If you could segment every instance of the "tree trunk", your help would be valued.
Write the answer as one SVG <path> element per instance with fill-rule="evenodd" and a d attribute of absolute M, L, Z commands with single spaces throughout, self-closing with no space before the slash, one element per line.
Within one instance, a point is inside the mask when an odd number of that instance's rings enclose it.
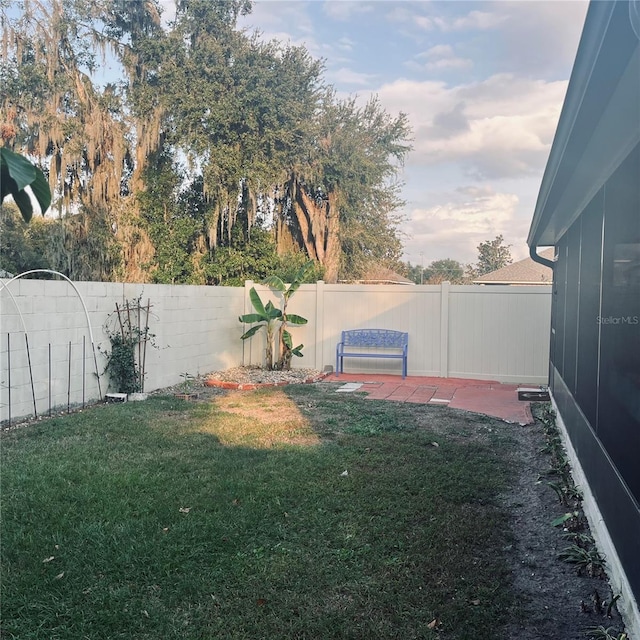
<path fill-rule="evenodd" d="M 292 211 L 298 226 L 300 238 L 309 257 L 318 262 L 325 268 L 325 281 L 329 283 L 336 283 L 339 269 L 341 248 L 339 234 L 340 223 L 337 202 L 337 193 L 332 192 L 327 199 L 318 200 L 308 193 L 304 186 L 299 183 L 296 177 L 292 174 L 291 185 Z"/>
<path fill-rule="evenodd" d="M 340 223 L 339 210 L 337 202 L 337 192 L 330 192 L 328 200 L 326 240 L 325 261 L 323 266 L 325 267 L 324 279 L 328 283 L 336 283 L 338 276 L 340 266 L 341 250 L 340 238 L 339 234 L 340 228 Z"/>

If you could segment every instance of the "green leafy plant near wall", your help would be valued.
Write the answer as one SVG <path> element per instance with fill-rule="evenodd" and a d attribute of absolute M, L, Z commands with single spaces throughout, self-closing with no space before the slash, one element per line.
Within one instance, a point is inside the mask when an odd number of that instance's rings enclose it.
<path fill-rule="evenodd" d="M 561 435 L 556 423 L 556 415 L 549 404 L 542 403 L 534 409 L 536 417 L 541 423 L 546 442 L 543 452 L 549 454 L 551 467 L 547 474 L 553 477 L 552 481 L 546 483 L 556 494 L 561 505 L 570 509 L 552 521 L 551 526 L 562 527 L 564 531 L 563 538 L 570 543 L 557 555 L 559 559 L 575 567 L 578 574 L 607 580 L 605 559 L 600 554 L 588 529 L 588 522 L 581 507 L 582 495 L 573 482 L 570 465 Z M 611 620 L 619 596 L 611 593 L 609 599 L 603 599 L 595 589 L 592 596 L 593 605 L 581 602 L 582 611 L 586 613 L 596 613 Z M 627 634 L 612 627 L 599 626 L 585 629 L 585 636 L 592 638 L 600 638 L 604 640 L 627 640 Z"/>
<path fill-rule="evenodd" d="M 288 325 L 303 325 L 307 323 L 307 319 L 295 314 L 287 313 L 288 302 L 304 281 L 306 276 L 314 269 L 314 261 L 308 261 L 297 271 L 289 285 L 285 284 L 281 278 L 274 275 L 267 278 L 264 282 L 273 291 L 281 294 L 281 308 L 279 309 L 270 301 L 265 305 L 253 286 L 250 291 L 250 299 L 255 312 L 238 317 L 240 322 L 254 325 L 240 337 L 243 341 L 255 335 L 259 331 L 264 329 L 266 333 L 265 365 L 268 370 L 289 370 L 293 356 L 302 357 L 303 344 L 294 347 L 291 333 L 287 330 Z M 274 353 L 274 340 L 277 332 L 278 339 L 278 358 L 274 365 L 273 359 Z"/>
<path fill-rule="evenodd" d="M 135 359 L 135 350 L 137 343 L 134 338 L 124 337 L 118 333 L 114 333 L 108 336 L 111 344 L 111 351 L 107 355 L 107 364 L 104 371 L 109 375 L 110 385 L 116 389 L 118 393 L 124 393 L 129 394 L 141 391 L 140 376 L 140 372 Z"/>
<path fill-rule="evenodd" d="M 146 349 L 149 342 L 155 347 L 153 340 L 155 336 L 150 332 L 148 324 L 151 305 L 149 301 L 145 307 L 141 306 L 141 296 L 131 301 L 127 300 L 122 306 L 116 305 L 116 311 L 109 315 L 104 326 L 104 331 L 108 337 L 111 347 L 110 351 L 101 350 L 107 361 L 104 372 L 109 376 L 110 387 L 119 393 L 129 394 L 144 391 L 145 366 L 146 362 Z"/>

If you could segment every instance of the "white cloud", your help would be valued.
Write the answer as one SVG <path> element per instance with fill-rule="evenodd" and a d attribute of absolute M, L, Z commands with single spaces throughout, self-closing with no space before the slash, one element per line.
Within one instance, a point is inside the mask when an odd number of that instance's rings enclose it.
<path fill-rule="evenodd" d="M 438 71 L 456 69 L 467 69 L 473 67 L 473 60 L 468 59 L 452 57 L 450 58 L 443 58 L 426 64 L 426 69 L 430 71 Z"/>
<path fill-rule="evenodd" d="M 432 47 L 423 52 L 419 53 L 416 57 L 417 60 L 425 60 L 424 68 L 430 71 L 447 70 L 454 69 L 469 68 L 473 66 L 472 60 L 461 58 L 456 55 L 452 46 L 440 44 Z"/>
<path fill-rule="evenodd" d="M 354 44 L 354 42 L 350 39 L 346 37 L 343 37 L 338 40 L 338 45 L 337 43 L 338 48 L 343 49 L 341 50 L 349 51 L 353 50 Z"/>
<path fill-rule="evenodd" d="M 499 26 L 507 19 L 505 15 L 495 12 L 473 10 L 458 16 L 456 12 L 464 5 L 460 3 L 445 8 L 442 4 L 413 2 L 414 3 L 406 3 L 399 7 L 395 7 L 387 15 L 389 20 L 398 23 L 404 23 L 416 26 L 423 31 L 430 32 L 435 30 L 445 33 L 457 31 L 481 31 L 493 29 Z M 445 9 L 453 15 L 444 14 Z"/>
<path fill-rule="evenodd" d="M 376 76 L 372 74 L 359 73 L 350 69 L 344 67 L 334 71 L 328 71 L 326 74 L 327 79 L 332 83 L 348 85 L 370 86 L 372 81 L 374 80 Z"/>
<path fill-rule="evenodd" d="M 567 83 L 518 78 L 510 74 L 499 74 L 484 81 L 451 87 L 441 82 L 424 82 L 400 80 L 382 86 L 377 92 L 383 105 L 392 113 L 402 111 L 407 113 L 414 132 L 414 149 L 407 159 L 408 164 L 430 165 L 443 162 L 462 162 L 469 174 L 481 177 L 498 178 L 542 172 L 556 126 Z"/>
<path fill-rule="evenodd" d="M 535 2 L 513 1 L 473 2 L 474 10 L 468 11 L 469 2 L 413 2 L 399 3 L 386 13 L 386 18 L 392 29 L 401 32 L 406 39 L 422 44 L 439 44 L 437 38 L 447 42 L 454 41 L 458 56 L 492 66 L 494 71 L 507 71 L 539 77 L 550 74 L 556 77 L 565 77 L 575 55 L 577 42 L 583 26 L 588 4 L 587 0 L 555 0 Z"/>
<path fill-rule="evenodd" d="M 498 2 L 495 6 L 503 21 L 500 29 L 496 31 L 495 49 L 498 55 L 509 64 L 512 69 L 522 73 L 534 73 L 539 76 L 561 69 L 562 73 L 573 62 L 584 21 L 588 4 L 587 0 L 557 0 L 552 2 Z"/>
<path fill-rule="evenodd" d="M 339 21 L 348 21 L 358 14 L 367 13 L 374 9 L 369 3 L 362 0 L 353 1 L 347 0 L 326 0 L 323 5 L 323 12 L 330 18 Z"/>
<path fill-rule="evenodd" d="M 486 12 L 474 10 L 464 16 L 458 17 L 448 23 L 445 22 L 440 25 L 443 31 L 456 30 L 456 31 L 469 30 L 485 30 L 494 29 L 505 21 L 505 17 L 496 13 Z"/>
<path fill-rule="evenodd" d="M 446 45 L 442 44 L 440 45 L 436 45 L 421 53 L 416 56 L 417 59 L 427 59 L 429 60 L 434 58 L 449 57 L 454 56 L 453 47 L 450 45 Z"/>
<path fill-rule="evenodd" d="M 427 208 L 416 208 L 410 211 L 410 220 L 402 227 L 406 235 L 405 244 L 405 253 L 415 264 L 416 258 L 423 250 L 425 266 L 434 260 L 450 258 L 466 263 L 476 262 L 478 245 L 488 239 L 492 239 L 499 234 L 504 235 L 508 245 L 513 237 L 514 222 L 519 201 L 518 196 L 512 193 L 497 192 L 487 185 L 481 186 L 472 185 L 447 194 L 440 194 L 441 203 Z"/>

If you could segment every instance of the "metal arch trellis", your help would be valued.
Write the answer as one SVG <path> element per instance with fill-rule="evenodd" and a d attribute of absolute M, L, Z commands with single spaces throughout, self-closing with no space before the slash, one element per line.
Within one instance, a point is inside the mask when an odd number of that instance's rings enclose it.
<path fill-rule="evenodd" d="M 37 417 L 37 411 L 30 356 L 28 338 L 28 334 L 24 318 L 15 298 L 9 289 L 9 285 L 20 278 L 36 273 L 47 273 L 59 276 L 69 283 L 77 295 L 81 302 L 87 323 L 90 338 L 98 389 L 99 397 L 102 397 L 99 368 L 98 368 L 95 343 L 92 329 L 87 308 L 83 298 L 81 294 L 75 285 L 68 277 L 61 273 L 53 270 L 45 269 L 33 269 L 19 274 L 13 277 L 6 282 L 0 282 L 0 291 L 6 289 L 10 296 L 17 310 L 20 317 L 24 332 L 31 383 L 34 408 L 34 412 Z"/>
<path fill-rule="evenodd" d="M 631 26 L 637 38 L 640 40 L 640 0 L 630 0 L 629 5 L 629 15 Z"/>

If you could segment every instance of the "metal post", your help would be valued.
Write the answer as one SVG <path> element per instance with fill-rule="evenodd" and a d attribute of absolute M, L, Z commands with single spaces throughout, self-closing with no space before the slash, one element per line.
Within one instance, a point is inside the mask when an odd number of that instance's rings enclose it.
<path fill-rule="evenodd" d="M 82 408 L 85 409 L 85 385 L 86 363 L 86 337 L 87 336 L 83 335 L 82 352 Z"/>
<path fill-rule="evenodd" d="M 37 418 L 37 410 L 36 403 L 35 390 L 33 380 L 32 367 L 28 340 L 28 336 L 25 332 L 25 339 L 26 347 L 28 362 L 29 373 L 31 386 L 33 403 L 34 409 L 34 418 Z"/>
<path fill-rule="evenodd" d="M 52 377 L 51 354 L 51 343 L 48 343 L 48 414 L 51 418 L 52 408 L 52 396 L 51 389 Z"/>
<path fill-rule="evenodd" d="M 67 404 L 68 414 L 70 411 L 70 396 L 71 374 L 71 352 L 72 348 L 71 341 L 69 341 L 68 358 L 68 389 L 67 394 L 68 400 Z"/>
<path fill-rule="evenodd" d="M 7 352 L 8 374 L 8 421 L 9 427 L 11 424 L 11 359 L 10 352 L 11 354 L 10 345 L 10 333 L 7 333 Z"/>

